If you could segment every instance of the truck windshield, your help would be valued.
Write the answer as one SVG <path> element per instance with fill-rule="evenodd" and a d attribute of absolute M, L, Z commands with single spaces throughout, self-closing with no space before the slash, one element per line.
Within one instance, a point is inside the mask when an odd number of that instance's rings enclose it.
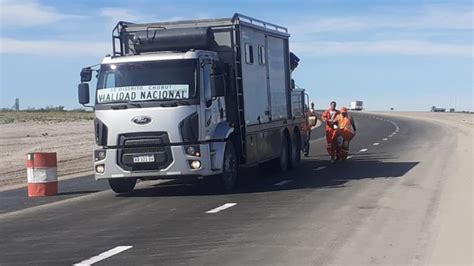
<path fill-rule="evenodd" d="M 188 59 L 186 60 L 175 60 L 121 63 L 117 64 L 105 64 L 101 66 L 100 72 L 98 78 L 96 100 L 96 104 L 134 102 L 165 101 L 195 99 L 197 94 L 197 60 Z"/>

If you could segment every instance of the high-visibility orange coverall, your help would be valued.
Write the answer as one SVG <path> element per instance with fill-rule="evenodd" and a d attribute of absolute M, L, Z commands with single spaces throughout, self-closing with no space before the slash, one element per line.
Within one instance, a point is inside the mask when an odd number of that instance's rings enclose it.
<path fill-rule="evenodd" d="M 336 120 L 340 113 L 340 111 L 338 110 L 331 111 L 333 110 L 329 109 L 325 111 L 324 111 L 321 118 L 323 122 L 326 122 L 326 126 L 325 129 L 326 133 L 327 149 L 328 154 L 331 156 L 331 159 L 335 159 L 336 153 L 336 131 L 333 127 L 333 124 Z"/>
<path fill-rule="evenodd" d="M 346 159 L 349 151 L 349 142 L 351 141 L 355 134 L 355 125 L 354 121 L 352 117 L 348 115 L 343 116 L 341 113 L 337 118 L 337 123 L 338 121 L 339 128 L 337 131 L 336 135 L 339 135 L 343 137 L 343 141 L 341 149 L 339 151 L 338 158 L 341 159 Z"/>

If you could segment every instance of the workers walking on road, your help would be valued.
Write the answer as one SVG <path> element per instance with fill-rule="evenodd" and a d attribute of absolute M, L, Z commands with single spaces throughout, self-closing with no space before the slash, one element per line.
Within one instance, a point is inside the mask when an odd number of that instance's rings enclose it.
<path fill-rule="evenodd" d="M 306 130 L 306 137 L 304 149 L 304 156 L 307 157 L 309 156 L 311 134 L 311 131 L 316 127 L 317 121 L 317 117 L 314 106 L 314 102 L 311 102 L 311 107 L 307 112 Z"/>
<path fill-rule="evenodd" d="M 356 129 L 355 121 L 352 116 L 348 114 L 348 110 L 346 107 L 342 107 L 340 113 L 336 118 L 338 126 L 337 133 L 336 141 L 338 146 L 337 149 L 337 159 L 341 160 L 345 160 L 347 158 L 349 150 L 349 144 L 355 135 Z"/>
<path fill-rule="evenodd" d="M 330 156 L 331 156 L 331 162 L 334 162 L 336 158 L 336 144 L 337 146 L 336 140 L 337 134 L 336 136 L 336 131 L 338 127 L 337 122 L 337 118 L 340 113 L 336 108 L 336 103 L 337 102 L 333 101 L 330 104 L 330 108 L 324 112 L 323 113 L 321 119 L 322 121 L 326 123 L 325 132 L 326 130 L 327 151 Z"/>

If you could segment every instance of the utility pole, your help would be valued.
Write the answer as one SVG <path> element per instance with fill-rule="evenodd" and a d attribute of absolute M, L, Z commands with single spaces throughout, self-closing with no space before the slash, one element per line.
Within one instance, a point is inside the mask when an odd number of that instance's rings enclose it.
<path fill-rule="evenodd" d="M 13 106 L 12 107 L 13 110 L 18 111 L 19 111 L 20 107 L 20 105 L 19 98 L 15 98 L 15 102 Z"/>

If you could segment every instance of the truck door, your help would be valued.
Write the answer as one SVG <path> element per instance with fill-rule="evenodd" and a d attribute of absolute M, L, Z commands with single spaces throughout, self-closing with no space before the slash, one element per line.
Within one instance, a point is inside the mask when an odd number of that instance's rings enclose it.
<path fill-rule="evenodd" d="M 268 81 L 269 85 L 268 91 L 270 102 L 271 120 L 288 119 L 288 101 L 287 94 L 289 90 L 288 86 L 288 74 L 289 72 L 286 52 L 288 51 L 286 44 L 284 39 L 266 35 L 267 42 Z"/>
<path fill-rule="evenodd" d="M 258 55 L 259 47 L 265 47 L 265 35 L 261 32 L 244 26 L 241 31 L 241 43 L 242 47 L 241 51 L 242 67 L 242 83 L 244 92 L 245 118 L 247 126 L 262 124 L 270 121 L 270 109 L 269 105 L 268 92 L 266 66 L 259 59 Z"/>
<path fill-rule="evenodd" d="M 223 116 L 220 110 L 224 108 L 224 104 L 221 96 L 217 99 L 213 99 L 211 95 L 211 89 L 210 78 L 212 71 L 211 69 L 212 65 L 212 61 L 208 60 L 204 60 L 202 66 L 202 73 L 201 77 L 202 87 L 201 85 L 202 90 L 201 105 L 204 108 L 201 108 L 200 120 L 200 124 L 203 125 L 202 130 L 202 135 L 205 140 L 210 139 L 215 129 L 217 124 L 223 120 Z M 208 102 L 211 104 L 208 106 Z"/>

